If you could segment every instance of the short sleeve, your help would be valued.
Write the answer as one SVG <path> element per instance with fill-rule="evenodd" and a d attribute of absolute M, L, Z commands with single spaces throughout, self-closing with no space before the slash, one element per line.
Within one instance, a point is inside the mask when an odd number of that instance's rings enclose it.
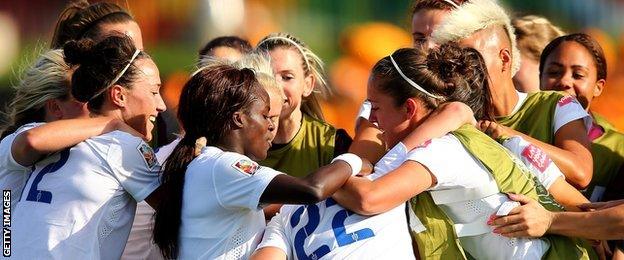
<path fill-rule="evenodd" d="M 292 256 L 291 247 L 286 232 L 286 221 L 281 213 L 277 213 L 270 221 L 266 226 L 262 240 L 258 246 L 257 246 L 256 250 L 267 247 L 274 247 L 279 249 L 283 251 L 286 255 L 289 260 Z"/>
<path fill-rule="evenodd" d="M 407 153 L 407 149 L 405 145 L 401 142 L 400 142 L 390 150 L 375 164 L 375 168 L 373 173 L 368 176 L 369 179 L 376 179 L 381 177 L 387 174 L 393 170 L 399 167 L 404 161 L 406 157 Z"/>
<path fill-rule="evenodd" d="M 125 133 L 118 132 L 115 136 L 115 141 L 111 143 L 107 156 L 107 160 L 112 170 L 113 175 L 120 183 L 123 188 L 127 192 L 138 202 L 142 201 L 154 191 L 160 184 L 159 179 L 161 168 L 151 147 L 140 139 Z"/>
<path fill-rule="evenodd" d="M 547 189 L 560 177 L 565 177 L 561 171 L 545 152 L 540 148 L 523 139 L 521 136 L 515 136 L 504 141 L 503 145 L 525 164 L 532 174 L 536 176 L 540 183 Z"/>
<path fill-rule="evenodd" d="M 216 195 L 218 200 L 224 208 L 231 208 L 238 207 L 256 210 L 260 208 L 260 198 L 266 188 L 273 178 L 281 173 L 268 167 L 259 166 L 257 163 L 245 156 L 226 153 L 220 157 L 215 165 L 212 176 Z"/>
<path fill-rule="evenodd" d="M 578 101 L 574 97 L 570 96 L 563 96 L 557 103 L 555 110 L 554 118 L 553 123 L 553 132 L 555 133 L 563 126 L 570 122 L 578 119 L 582 119 L 585 127 L 586 132 L 588 132 L 592 125 L 592 120 L 590 116 L 583 108 Z"/>
<path fill-rule="evenodd" d="M 22 171 L 30 169 L 28 168 L 30 167 L 21 165 L 15 161 L 12 152 L 12 147 L 13 143 L 17 136 L 23 132 L 27 131 L 38 126 L 42 125 L 44 123 L 32 123 L 21 126 L 13 133 L 7 136 L 0 141 L 0 165 L 9 171 L 18 170 Z"/>
<path fill-rule="evenodd" d="M 168 144 L 160 147 L 155 151 L 158 162 L 162 165 L 163 165 L 166 160 L 171 154 L 180 141 L 182 139 L 180 138 L 176 138 L 175 140 Z"/>
<path fill-rule="evenodd" d="M 458 172 L 462 172 L 461 161 L 451 162 L 449 158 L 462 158 L 455 153 L 461 152 L 465 148 L 453 144 L 448 136 L 443 139 L 433 139 L 427 142 L 407 153 L 405 161 L 411 160 L 419 163 L 426 167 L 436 178 L 437 182 L 430 190 L 435 190 L 440 188 L 457 186 L 454 184 L 458 183 Z"/>

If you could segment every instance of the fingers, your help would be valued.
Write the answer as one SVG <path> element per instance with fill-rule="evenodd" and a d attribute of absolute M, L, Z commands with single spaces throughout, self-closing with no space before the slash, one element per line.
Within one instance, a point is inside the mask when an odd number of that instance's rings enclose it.
<path fill-rule="evenodd" d="M 535 202 L 536 201 L 526 196 L 521 194 L 516 194 L 510 193 L 508 194 L 507 194 L 510 199 L 521 203 L 523 205 Z M 514 209 L 515 210 L 519 208 Z"/>
<path fill-rule="evenodd" d="M 515 233 L 517 235 L 528 236 L 529 234 L 527 225 L 523 223 L 519 224 L 516 224 L 498 227 L 493 230 L 493 233 L 500 234 L 506 236 L 508 236 Z"/>
<path fill-rule="evenodd" d="M 491 132 L 491 131 L 490 127 L 492 122 L 487 120 L 480 120 L 477 125 L 478 128 L 483 132 L 489 135 Z"/>
<path fill-rule="evenodd" d="M 512 215 L 510 211 L 510 215 L 509 215 L 503 217 L 497 218 L 489 222 L 488 225 L 495 226 L 501 226 L 510 225 L 514 224 L 519 223 L 522 221 L 522 216 L 516 215 L 518 214 Z"/>
<path fill-rule="evenodd" d="M 518 237 L 525 237 L 531 238 L 536 236 L 531 236 L 528 232 L 528 230 L 521 230 L 523 231 L 518 231 L 509 233 L 501 234 L 500 235 L 511 238 Z"/>

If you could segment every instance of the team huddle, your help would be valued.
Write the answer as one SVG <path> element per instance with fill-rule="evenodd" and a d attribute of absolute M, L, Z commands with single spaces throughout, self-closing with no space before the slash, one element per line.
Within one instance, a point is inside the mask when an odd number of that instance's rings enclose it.
<path fill-rule="evenodd" d="M 565 34 L 544 18 L 532 16 L 513 19 L 494 0 L 415 0 L 412 11 L 413 48 L 400 48 L 377 62 L 370 72 L 367 95 L 355 119 L 355 137 L 325 122 L 320 101 L 332 92 L 321 60 L 303 41 L 288 33 L 271 33 L 254 46 L 237 36 L 218 37 L 200 49 L 197 66 L 182 89 L 176 115 L 182 130 L 172 143 L 153 148 L 149 145 L 159 114 L 168 110 L 160 93 L 161 84 L 158 67 L 144 48 L 140 28 L 128 11 L 112 3 L 78 1 L 69 5 L 60 16 L 49 48 L 22 74 L 13 99 L 8 106 L 9 124 L 0 128 L 0 183 L 4 191 L 10 191 L 11 245 L 8 256 L 19 259 L 573 259 L 623 259 L 624 207 L 624 135 L 590 109 L 593 98 L 600 95 L 606 81 L 606 61 L 600 45 L 586 33 Z"/>

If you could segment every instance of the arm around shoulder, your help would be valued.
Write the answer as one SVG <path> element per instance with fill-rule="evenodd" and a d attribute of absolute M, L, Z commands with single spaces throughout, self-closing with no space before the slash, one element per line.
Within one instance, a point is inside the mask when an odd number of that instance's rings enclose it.
<path fill-rule="evenodd" d="M 11 150 L 13 156 L 18 163 L 26 166 L 31 165 L 46 155 L 75 145 L 91 137 L 119 129 L 128 130 L 129 127 L 121 120 L 107 117 L 61 120 L 44 124 L 40 126 L 30 129 L 19 134 L 14 141 Z"/>

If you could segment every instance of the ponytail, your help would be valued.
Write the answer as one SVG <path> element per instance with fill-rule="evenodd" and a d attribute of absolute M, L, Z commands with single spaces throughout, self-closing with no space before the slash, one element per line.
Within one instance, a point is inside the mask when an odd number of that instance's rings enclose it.
<path fill-rule="evenodd" d="M 195 157 L 195 143 L 192 137 L 186 134 L 175 148 L 164 164 L 164 172 L 161 178 L 161 187 L 166 195 L 159 204 L 156 211 L 153 235 L 154 242 L 159 246 L 162 254 L 167 259 L 174 259 L 178 258 L 179 246 L 179 238 L 181 222 L 181 215 L 183 199 L 183 188 L 185 180 L 185 173 L 189 164 Z"/>

